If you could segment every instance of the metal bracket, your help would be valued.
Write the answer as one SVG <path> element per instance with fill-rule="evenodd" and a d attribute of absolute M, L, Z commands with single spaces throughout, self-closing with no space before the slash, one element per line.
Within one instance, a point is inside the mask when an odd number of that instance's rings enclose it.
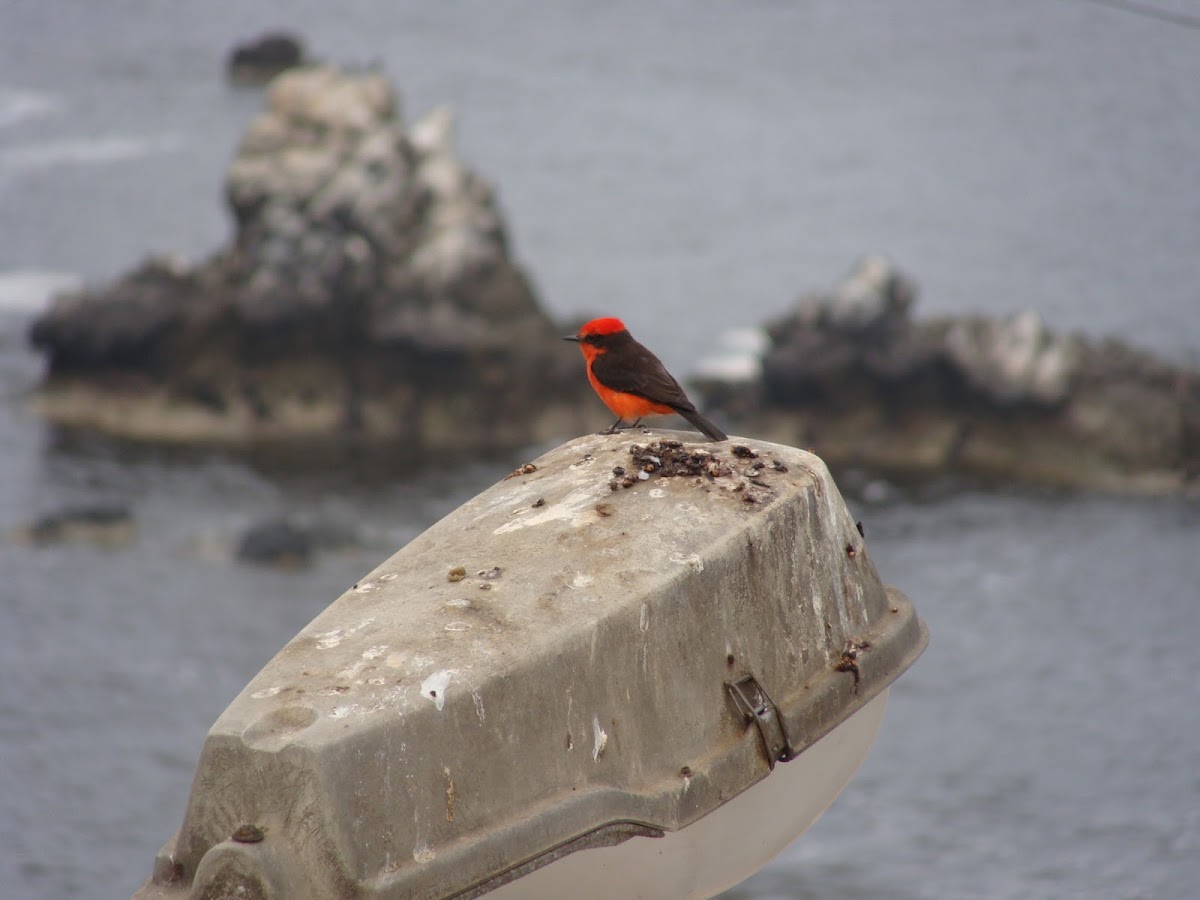
<path fill-rule="evenodd" d="M 752 674 L 727 685 L 731 695 L 748 723 L 753 721 L 759 732 L 769 767 L 772 771 L 777 761 L 790 761 L 795 755 L 783 725 L 782 718 L 777 707 Z"/>

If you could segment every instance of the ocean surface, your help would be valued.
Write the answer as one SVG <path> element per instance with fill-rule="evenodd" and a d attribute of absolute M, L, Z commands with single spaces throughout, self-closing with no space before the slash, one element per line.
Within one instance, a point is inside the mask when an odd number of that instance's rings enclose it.
<path fill-rule="evenodd" d="M 179 825 L 195 761 L 208 725 L 288 638 L 379 560 L 540 448 L 480 459 L 202 452 L 143 447 L 49 428 L 26 413 L 24 397 L 41 372 L 23 332 L 56 288 L 116 276 L 153 251 L 199 258 L 229 238 L 222 174 L 262 94 L 226 85 L 221 65 L 229 46 L 272 26 L 299 29 L 317 56 L 352 65 L 380 64 L 401 90 L 408 120 L 444 102 L 458 110 L 461 153 L 498 188 L 516 250 L 554 315 L 617 314 L 681 376 L 721 348 L 723 336 L 785 313 L 801 292 L 834 284 L 864 252 L 885 252 L 923 285 L 917 314 L 1038 310 L 1054 328 L 1122 338 L 1176 360 L 1200 359 L 1200 33 L 1197 2 L 1158 0 L 1159 18 L 1139 14 L 1148 4 L 1076 0 L 788 2 L 422 4 L 387 0 L 215 3 L 204 0 L 3 0 L 0 16 L 0 895 L 15 898 L 127 897 L 149 873 L 154 853 Z M 839 480 L 884 579 L 910 594 L 933 634 L 927 654 L 896 684 L 884 729 L 864 769 L 817 826 L 729 898 L 1161 898 L 1191 896 L 1200 876 L 1200 503 L 1180 497 L 1133 498 L 949 479 L 897 484 L 866 472 L 842 472 Z M 241 528 L 271 513 L 356 523 L 366 544 L 293 573 L 234 563 L 229 545 Z M 33 549 L 13 539 L 11 530 L 64 506 L 102 503 L 131 506 L 137 538 L 118 549 L 71 543 Z"/>

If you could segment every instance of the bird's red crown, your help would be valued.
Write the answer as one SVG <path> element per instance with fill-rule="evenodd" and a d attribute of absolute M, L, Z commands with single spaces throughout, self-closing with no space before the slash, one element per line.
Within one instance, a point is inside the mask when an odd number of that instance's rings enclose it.
<path fill-rule="evenodd" d="M 611 317 L 605 317 L 592 320 L 583 325 L 578 332 L 579 337 L 600 336 L 615 334 L 627 330 L 625 325 L 619 318 Z"/>

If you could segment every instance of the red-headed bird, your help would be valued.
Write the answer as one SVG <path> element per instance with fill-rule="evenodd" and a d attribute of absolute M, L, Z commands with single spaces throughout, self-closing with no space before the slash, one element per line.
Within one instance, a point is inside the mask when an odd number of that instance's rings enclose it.
<path fill-rule="evenodd" d="M 576 335 L 565 336 L 564 340 L 577 342 L 583 354 L 590 383 L 605 404 L 618 418 L 608 431 L 614 434 L 624 420 L 630 420 L 635 427 L 645 415 L 677 413 L 712 440 L 721 441 L 728 439 L 723 432 L 697 411 L 675 378 L 670 375 L 657 357 L 632 337 L 623 322 L 619 318 L 607 317 L 592 320 L 582 326 Z"/>

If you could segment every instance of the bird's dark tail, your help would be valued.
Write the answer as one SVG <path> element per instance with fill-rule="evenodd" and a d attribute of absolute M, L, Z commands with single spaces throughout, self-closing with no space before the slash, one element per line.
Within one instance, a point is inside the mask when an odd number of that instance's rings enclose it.
<path fill-rule="evenodd" d="M 684 418 L 697 429 L 713 441 L 722 441 L 727 440 L 727 435 L 711 422 L 694 409 L 675 407 L 676 412 Z"/>

